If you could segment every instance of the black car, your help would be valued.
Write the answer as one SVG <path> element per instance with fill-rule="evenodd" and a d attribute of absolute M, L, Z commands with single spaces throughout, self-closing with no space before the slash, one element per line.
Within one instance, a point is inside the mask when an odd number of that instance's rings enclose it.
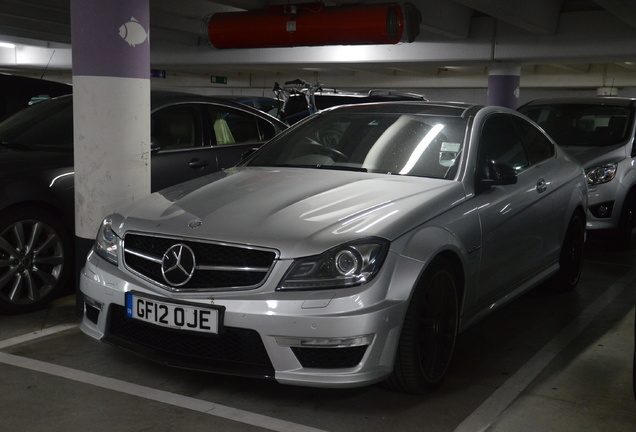
<path fill-rule="evenodd" d="M 273 116 L 278 117 L 281 102 L 274 98 L 265 97 L 257 96 L 240 96 L 236 97 L 232 97 L 232 100 L 247 105 L 251 106 L 267 113 Z"/>
<path fill-rule="evenodd" d="M 73 89 L 72 85 L 41 79 L 4 74 L 0 72 L 0 122 L 13 114 L 37 102 L 55 97 L 71 94 Z"/>
<path fill-rule="evenodd" d="M 74 216 L 73 122 L 72 96 L 68 95 L 38 103 L 19 112 L 0 124 L 0 314 L 22 313 L 41 308 L 57 296 L 68 286 L 74 273 L 75 258 L 73 248 Z M 254 108 L 226 100 L 188 94 L 153 92 L 151 96 L 151 137 L 152 141 L 151 190 L 155 191 L 235 165 L 245 153 L 265 142 L 287 127 L 283 122 Z"/>

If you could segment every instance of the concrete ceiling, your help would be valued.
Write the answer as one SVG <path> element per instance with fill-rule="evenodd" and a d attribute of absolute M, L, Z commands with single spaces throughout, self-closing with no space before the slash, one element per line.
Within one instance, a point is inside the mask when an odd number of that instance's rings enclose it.
<path fill-rule="evenodd" d="M 151 16 L 151 59 L 153 68 L 166 70 L 169 77 L 210 83 L 210 76 L 223 75 L 243 86 L 268 86 L 278 77 L 315 77 L 323 81 L 338 81 L 340 87 L 377 86 L 376 82 L 391 82 L 391 87 L 482 87 L 492 63 L 521 64 L 524 86 L 598 87 L 607 85 L 636 87 L 636 0 L 412 0 L 422 14 L 419 37 L 414 42 L 395 45 L 309 47 L 218 50 L 209 45 L 205 32 L 205 19 L 215 12 L 264 9 L 280 0 L 149 0 Z M 70 73 L 70 23 L 69 0 L 1 0 L 0 5 L 0 40 L 18 43 L 16 48 L 0 48 L 0 70 L 22 73 Z M 325 4 L 379 3 L 373 0 L 335 0 Z"/>

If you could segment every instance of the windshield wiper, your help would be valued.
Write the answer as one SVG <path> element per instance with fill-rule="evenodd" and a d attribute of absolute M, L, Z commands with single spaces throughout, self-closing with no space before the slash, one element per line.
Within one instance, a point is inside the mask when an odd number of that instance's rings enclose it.
<path fill-rule="evenodd" d="M 319 164 L 315 165 L 311 164 L 282 164 L 280 165 L 274 165 L 274 167 L 304 168 L 315 169 L 341 170 L 345 171 L 364 172 L 369 172 L 366 168 L 361 167 L 357 167 L 342 165 L 325 165 Z"/>
<path fill-rule="evenodd" d="M 367 172 L 369 171 L 365 168 L 361 167 L 357 167 L 342 165 L 317 165 L 313 167 L 319 169 L 340 170 L 346 171 L 363 172 Z"/>

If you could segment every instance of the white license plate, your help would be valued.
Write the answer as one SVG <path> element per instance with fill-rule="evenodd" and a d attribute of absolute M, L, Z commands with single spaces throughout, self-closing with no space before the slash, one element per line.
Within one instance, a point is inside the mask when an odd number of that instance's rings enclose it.
<path fill-rule="evenodd" d="M 128 317 L 136 319 L 156 325 L 170 328 L 214 334 L 218 334 L 219 328 L 219 310 L 215 308 L 206 308 L 182 304 L 175 304 L 127 293 L 126 296 L 126 313 Z"/>

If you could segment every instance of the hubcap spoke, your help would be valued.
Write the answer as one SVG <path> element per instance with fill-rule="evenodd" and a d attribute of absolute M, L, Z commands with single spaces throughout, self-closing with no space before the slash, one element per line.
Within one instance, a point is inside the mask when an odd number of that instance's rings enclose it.
<path fill-rule="evenodd" d="M 52 255 L 50 256 L 36 256 L 33 261 L 36 267 L 38 266 L 45 265 L 59 265 L 63 264 L 64 260 L 64 257 L 59 255 Z"/>
<path fill-rule="evenodd" d="M 16 255 L 18 252 L 15 247 L 10 244 L 4 237 L 0 237 L 0 251 L 3 251 L 11 255 Z"/>
<path fill-rule="evenodd" d="M 36 255 L 46 250 L 51 247 L 54 247 L 61 240 L 55 235 L 48 235 L 42 244 L 38 244 L 36 240 L 29 249 Z"/>
<path fill-rule="evenodd" d="M 25 248 L 25 243 L 24 228 L 23 223 L 19 222 L 13 225 L 13 230 L 16 240 L 16 249 L 19 250 L 24 250 Z"/>
<path fill-rule="evenodd" d="M 40 293 L 38 289 L 36 287 L 33 280 L 32 276 L 30 272 L 26 272 L 24 275 L 24 284 L 28 294 L 27 295 L 29 299 L 33 301 L 37 301 L 40 297 Z"/>
<path fill-rule="evenodd" d="M 28 243 L 27 248 L 28 251 L 34 251 L 37 244 L 38 244 L 39 240 L 42 235 L 42 223 L 38 222 L 36 222 L 32 224 L 31 236 Z"/>
<path fill-rule="evenodd" d="M 32 274 L 37 276 L 38 278 L 44 282 L 46 286 L 43 288 L 47 288 L 52 286 L 57 282 L 57 278 L 52 275 L 49 273 L 38 270 L 35 270 Z"/>
<path fill-rule="evenodd" d="M 20 297 L 22 289 L 23 281 L 22 275 L 18 273 L 18 274 L 15 275 L 14 282 L 10 290 L 9 294 L 9 298 L 13 301 L 17 301 Z"/>
<path fill-rule="evenodd" d="M 9 267 L 7 272 L 3 275 L 0 278 L 0 292 L 18 273 L 18 268 L 16 267 Z M 15 287 L 14 286 L 11 290 L 12 293 L 15 289 Z"/>

